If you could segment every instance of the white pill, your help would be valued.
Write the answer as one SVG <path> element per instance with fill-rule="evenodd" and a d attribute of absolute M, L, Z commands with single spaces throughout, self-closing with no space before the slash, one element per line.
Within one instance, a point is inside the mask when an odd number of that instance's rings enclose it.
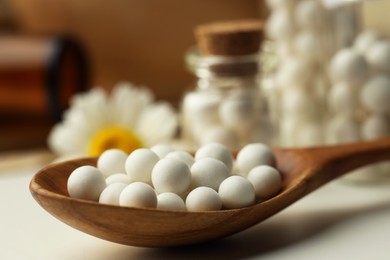
<path fill-rule="evenodd" d="M 297 34 L 294 40 L 294 46 L 296 51 L 299 56 L 299 57 L 303 57 L 308 60 L 312 62 L 317 62 L 321 61 L 321 55 L 323 55 L 322 49 L 320 47 L 321 42 L 318 35 L 312 32 L 308 31 L 304 31 L 298 34 Z"/>
<path fill-rule="evenodd" d="M 376 42 L 370 47 L 366 53 L 366 57 L 367 61 L 373 69 L 377 71 L 386 73 L 390 72 L 390 42 L 388 41 L 380 41 Z"/>
<path fill-rule="evenodd" d="M 360 126 L 357 120 L 353 117 L 349 115 L 339 114 L 330 120 L 326 130 L 326 138 L 328 144 L 334 144 L 347 143 L 356 142 L 361 139 L 360 130 Z"/>
<path fill-rule="evenodd" d="M 203 186 L 209 187 L 215 190 L 218 190 L 220 183 L 229 176 L 230 171 L 224 163 L 219 160 L 212 158 L 203 158 L 196 161 L 191 168 L 192 182 L 191 184 L 192 188 Z"/>
<path fill-rule="evenodd" d="M 233 162 L 233 157 L 231 153 L 227 147 L 222 144 L 218 143 L 210 143 L 203 146 L 196 151 L 195 156 L 195 160 L 199 160 L 205 158 L 213 158 L 219 160 L 225 164 L 230 172 L 232 170 Z"/>
<path fill-rule="evenodd" d="M 190 169 L 193 164 L 194 164 L 195 160 L 193 156 L 189 153 L 185 151 L 173 151 L 165 156 L 165 158 L 171 158 L 179 160 L 185 163 Z"/>
<path fill-rule="evenodd" d="M 302 59 L 290 57 L 284 57 L 281 63 L 280 68 L 277 72 L 276 79 L 277 85 L 283 89 L 291 87 L 291 85 L 300 86 L 305 85 L 313 75 L 314 73 L 313 69 L 313 65 L 305 59 Z"/>
<path fill-rule="evenodd" d="M 309 117 L 314 118 L 318 117 L 322 109 L 314 97 L 309 93 L 303 89 L 300 89 L 296 87 L 294 87 L 285 90 L 282 95 L 282 110 L 284 114 L 289 116 L 296 117 L 303 117 L 307 118 Z"/>
<path fill-rule="evenodd" d="M 188 211 L 213 211 L 220 210 L 222 206 L 221 198 L 215 190 L 208 187 L 198 187 L 190 192 L 187 197 L 186 200 L 186 207 Z"/>
<path fill-rule="evenodd" d="M 142 207 L 155 208 L 157 205 L 157 197 L 156 193 L 151 186 L 145 183 L 141 182 L 134 182 L 125 187 L 122 191 L 119 198 L 119 206 L 136 207 Z"/>
<path fill-rule="evenodd" d="M 319 1 L 307 0 L 303 0 L 298 2 L 295 9 L 295 16 L 297 24 L 302 28 L 311 30 L 315 31 L 319 29 L 324 27 L 328 22 L 326 16 L 326 12 L 324 8 Z"/>
<path fill-rule="evenodd" d="M 230 176 L 222 182 L 219 188 L 218 193 L 222 201 L 223 206 L 228 209 L 240 208 L 252 205 L 255 201 L 255 191 L 253 185 L 245 178 L 241 176 Z"/>
<path fill-rule="evenodd" d="M 362 125 L 362 135 L 364 140 L 372 140 L 382 138 L 389 136 L 390 136 L 390 119 L 384 116 L 376 115 L 371 115 L 371 116 L 364 120 L 363 124 Z"/>
<path fill-rule="evenodd" d="M 122 183 L 114 183 L 110 185 L 109 185 L 104 189 L 100 195 L 99 199 L 99 203 L 101 203 L 113 205 L 119 205 L 119 198 L 121 193 L 125 187 L 127 187 L 128 184 Z"/>
<path fill-rule="evenodd" d="M 283 9 L 278 9 L 280 10 L 275 10 L 270 16 L 266 24 L 266 32 L 269 37 L 274 40 L 287 40 L 291 38 L 294 34 L 296 30 L 295 26 L 293 22 L 292 17 L 288 11 L 289 10 Z"/>
<path fill-rule="evenodd" d="M 122 183 L 129 184 L 131 181 L 127 174 L 123 173 L 115 173 L 117 174 L 110 175 L 110 176 L 106 178 L 106 184 L 109 185 L 115 183 Z"/>
<path fill-rule="evenodd" d="M 351 86 L 345 82 L 339 82 L 332 86 L 330 89 L 327 101 L 329 108 L 333 113 L 343 113 L 352 114 L 356 113 L 359 108 L 360 104 L 358 93 L 357 89 Z"/>
<path fill-rule="evenodd" d="M 254 188 L 257 198 L 264 200 L 271 198 L 279 192 L 282 186 L 282 179 L 280 174 L 278 170 L 270 166 L 262 165 L 263 166 L 258 166 L 254 168 L 250 171 L 248 175 L 248 179 L 252 184 Z"/>
<path fill-rule="evenodd" d="M 386 113 L 390 113 L 390 77 L 386 75 L 379 74 L 368 81 L 363 87 L 361 94 L 361 100 L 364 106 L 369 110 L 373 112 L 382 114 Z"/>
<path fill-rule="evenodd" d="M 194 93 L 187 94 L 183 103 L 183 120 L 184 128 L 183 135 L 191 139 L 195 139 L 196 142 L 200 142 L 203 135 L 209 128 L 220 125 L 219 112 L 219 105 L 221 101 L 220 97 L 209 92 L 210 96 L 209 98 L 206 93 L 201 92 L 196 94 Z"/>
<path fill-rule="evenodd" d="M 354 43 L 354 48 L 360 53 L 364 55 L 365 55 L 372 45 L 378 41 L 379 41 L 383 38 L 381 36 L 376 33 L 372 31 L 365 31 L 361 33 L 360 33 L 356 39 Z"/>
<path fill-rule="evenodd" d="M 233 97 L 228 98 L 222 102 L 219 108 L 219 113 L 222 123 L 229 128 L 236 129 L 242 126 L 249 126 L 253 122 L 255 114 L 255 109 L 253 100 L 247 95 L 238 95 Z"/>
<path fill-rule="evenodd" d="M 343 49 L 337 52 L 331 61 L 330 68 L 330 72 L 333 82 L 342 82 L 340 81 L 346 82 L 351 85 L 356 86 L 360 85 L 366 80 L 368 73 L 368 65 L 364 57 L 354 50 L 355 49 L 350 48 L 348 49 Z"/>
<path fill-rule="evenodd" d="M 275 166 L 275 159 L 273 155 L 272 150 L 267 146 L 261 143 L 253 143 L 245 146 L 238 152 L 236 160 L 238 171 L 245 176 L 249 173 L 250 170 L 257 166 L 264 165 Z"/>
<path fill-rule="evenodd" d="M 168 153 L 175 151 L 176 150 L 169 145 L 167 144 L 158 144 L 151 147 L 150 146 L 150 150 L 154 152 L 160 159 L 164 158 Z"/>
<path fill-rule="evenodd" d="M 67 189 L 70 196 L 75 198 L 96 201 L 98 201 L 100 195 L 106 186 L 106 183 L 102 173 L 96 167 L 90 166 L 81 166 L 74 170 L 70 175 L 67 182 Z"/>
<path fill-rule="evenodd" d="M 102 153 L 99 157 L 97 161 L 97 168 L 103 173 L 104 177 L 107 177 L 113 174 L 118 173 L 124 173 L 125 171 L 125 162 L 128 156 L 128 154 L 118 149 L 109 149 Z"/>
<path fill-rule="evenodd" d="M 176 159 L 170 158 L 164 158 L 159 161 L 154 167 L 152 173 L 152 181 L 153 185 L 158 193 L 168 192 L 172 192 L 177 194 L 181 194 L 188 190 L 191 180 L 191 173 L 189 168 L 186 163 Z"/>
<path fill-rule="evenodd" d="M 213 142 L 219 143 L 224 145 L 230 149 L 234 150 L 238 148 L 239 144 L 238 137 L 236 133 L 226 127 L 225 127 L 221 125 L 217 126 L 214 126 L 206 129 L 200 136 L 200 143 L 202 146 Z"/>
<path fill-rule="evenodd" d="M 186 95 L 183 101 L 183 112 L 185 115 L 186 123 L 187 121 L 194 125 L 198 127 L 202 127 L 219 124 L 218 108 L 221 101 L 221 96 L 207 92 L 193 92 Z"/>
<path fill-rule="evenodd" d="M 142 149 L 137 149 L 132 152 L 128 157 L 125 163 L 126 172 L 132 182 L 136 182 L 140 181 L 141 182 L 150 183 L 151 179 L 151 173 L 154 165 L 158 162 L 159 158 L 154 152 L 150 150 L 145 148 L 140 148 Z"/>
<path fill-rule="evenodd" d="M 158 209 L 171 210 L 185 210 L 186 208 L 185 203 L 182 198 L 178 195 L 174 193 L 168 192 L 164 192 L 166 193 L 162 193 L 157 196 L 157 207 Z"/>

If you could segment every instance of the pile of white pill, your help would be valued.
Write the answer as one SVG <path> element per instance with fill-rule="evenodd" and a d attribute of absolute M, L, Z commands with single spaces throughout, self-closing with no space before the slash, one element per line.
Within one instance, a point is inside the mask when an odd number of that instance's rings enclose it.
<path fill-rule="evenodd" d="M 331 88 L 328 97 L 329 108 L 331 113 L 331 119 L 329 123 L 328 134 L 327 139 L 329 143 L 342 143 L 361 140 L 371 140 L 385 137 L 390 135 L 390 41 L 371 31 L 365 31 L 358 35 L 354 43 L 351 47 L 342 49 L 336 53 L 332 60 L 330 68 L 333 86 Z"/>
<path fill-rule="evenodd" d="M 279 137 L 279 145 L 290 147 L 320 145 L 324 141 L 325 107 L 325 95 L 328 83 L 327 66 L 327 59 L 332 51 L 332 47 L 329 43 L 331 31 L 329 27 L 329 11 L 323 6 L 321 1 L 305 0 L 266 0 L 272 12 L 267 20 L 266 29 L 268 37 L 272 39 L 275 44 L 275 49 L 279 58 L 279 65 L 275 74 L 275 82 L 278 99 Z"/>
<path fill-rule="evenodd" d="M 280 59 L 279 66 L 275 75 L 276 90 L 279 98 L 277 104 L 279 120 L 279 145 L 292 147 L 345 143 L 382 138 L 390 135 L 390 41 L 372 31 L 360 31 L 359 16 L 356 12 L 357 8 L 351 8 L 351 4 L 344 4 L 340 1 L 286 0 L 266 0 L 271 11 L 266 27 L 268 35 L 274 42 L 276 51 Z M 377 168 L 367 167 L 352 176 L 357 176 L 356 180 L 374 180 L 389 173 L 390 165 L 383 163 Z"/>
<path fill-rule="evenodd" d="M 372 31 L 363 31 L 356 38 L 352 46 L 339 50 L 333 57 L 330 65 L 330 69 L 332 84 L 328 96 L 329 120 L 326 132 L 326 140 L 328 144 L 345 143 L 364 140 L 372 140 L 385 137 L 390 135 L 390 41 Z M 362 181 L 371 180 L 388 174 L 390 168 L 388 163 L 383 163 L 377 165 L 363 168 L 347 176 L 347 179 Z"/>
<path fill-rule="evenodd" d="M 167 210 L 211 211 L 246 207 L 273 197 L 282 189 L 282 176 L 275 167 L 275 159 L 269 147 L 261 143 L 248 144 L 239 151 L 235 160 L 227 147 L 219 143 L 209 143 L 199 148 L 194 155 L 184 151 L 174 149 L 167 145 L 160 144 L 150 148 L 137 149 L 128 155 L 119 149 L 110 149 L 101 154 L 97 161 L 97 167 L 89 166 L 82 166 L 74 170 L 69 176 L 67 186 L 69 195 L 74 198 L 96 201 L 100 203 L 122 206 L 155 208 Z"/>
<path fill-rule="evenodd" d="M 199 90 L 188 93 L 184 98 L 182 107 L 183 117 L 183 135 L 185 139 L 192 140 L 198 145 L 203 145 L 212 142 L 217 142 L 223 144 L 229 148 L 235 150 L 247 143 L 258 142 L 266 142 L 272 139 L 272 125 L 266 110 L 266 101 L 254 83 L 248 82 L 245 89 L 238 87 L 233 87 L 228 91 Z"/>

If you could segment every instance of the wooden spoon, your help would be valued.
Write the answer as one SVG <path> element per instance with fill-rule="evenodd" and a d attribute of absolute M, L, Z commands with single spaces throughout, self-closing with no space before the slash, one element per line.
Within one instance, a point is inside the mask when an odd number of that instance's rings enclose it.
<path fill-rule="evenodd" d="M 390 159 L 390 138 L 372 142 L 335 146 L 298 149 L 274 149 L 278 168 L 284 176 L 284 187 L 278 195 L 264 202 L 248 207 L 239 209 L 204 212 L 170 211 L 144 208 L 135 208 L 106 205 L 95 202 L 71 198 L 67 191 L 67 179 L 71 172 L 76 168 L 83 165 L 96 165 L 96 158 L 80 159 L 51 165 L 39 171 L 33 178 L 30 184 L 30 191 L 38 203 L 50 213 L 70 226 L 97 237 L 122 244 L 147 247 L 170 247 L 198 243 L 225 237 L 241 231 L 271 216 L 290 205 L 315 189 L 351 170 L 368 164 Z"/>

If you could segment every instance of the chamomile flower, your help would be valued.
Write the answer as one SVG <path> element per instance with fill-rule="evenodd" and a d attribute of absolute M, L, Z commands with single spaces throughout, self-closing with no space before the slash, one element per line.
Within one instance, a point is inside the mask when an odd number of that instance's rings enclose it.
<path fill-rule="evenodd" d="M 154 102 L 154 98 L 153 94 L 149 89 L 143 88 L 138 88 L 128 83 L 123 82 L 115 86 L 110 94 L 106 93 L 102 88 L 93 88 L 88 92 L 76 95 L 72 98 L 69 109 L 64 112 L 63 121 L 54 126 L 48 138 L 49 147 L 56 153 L 61 156 L 75 155 L 80 156 L 84 155 L 97 156 L 108 149 L 117 148 L 129 153 L 138 148 L 151 146 L 155 144 L 172 140 L 176 132 L 178 125 L 178 121 L 177 116 L 173 108 L 169 103 L 163 102 Z"/>

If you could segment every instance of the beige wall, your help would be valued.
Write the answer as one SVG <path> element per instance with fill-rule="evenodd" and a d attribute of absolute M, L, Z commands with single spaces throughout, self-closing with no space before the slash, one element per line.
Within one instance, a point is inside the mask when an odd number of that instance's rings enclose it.
<path fill-rule="evenodd" d="M 218 20 L 260 17 L 261 10 L 258 5 L 263 5 L 263 1 L 253 0 L 130 0 L 123 1 L 86 0 L 9 0 L 15 16 L 23 30 L 27 32 L 47 35 L 60 34 L 71 35 L 78 38 L 88 48 L 93 66 L 94 85 L 100 85 L 109 88 L 116 82 L 122 80 L 127 80 L 152 87 L 159 98 L 167 99 L 176 102 L 192 78 L 185 70 L 183 57 L 186 49 L 195 43 L 192 33 L 194 25 L 210 21 Z"/>
<path fill-rule="evenodd" d="M 364 20 L 364 24 L 365 28 L 374 30 L 381 33 L 387 35 L 385 36 L 390 37 L 390 0 L 369 0 L 364 2 L 363 14 Z"/>
<path fill-rule="evenodd" d="M 62 34 L 77 37 L 88 49 L 93 66 L 93 79 L 94 85 L 99 85 L 109 88 L 116 82 L 120 80 L 127 80 L 152 87 L 159 98 L 177 101 L 192 78 L 184 69 L 183 55 L 188 46 L 195 44 L 191 29 L 197 24 L 214 20 L 229 19 L 237 19 L 247 17 L 265 17 L 264 0 L 128 0 L 124 1 L 86 0 L 7 0 L 18 23 L 25 32 L 36 34 L 51 35 Z M 387 22 L 390 11 L 390 0 L 366 0 L 363 9 L 365 27 L 390 35 L 390 27 Z"/>

